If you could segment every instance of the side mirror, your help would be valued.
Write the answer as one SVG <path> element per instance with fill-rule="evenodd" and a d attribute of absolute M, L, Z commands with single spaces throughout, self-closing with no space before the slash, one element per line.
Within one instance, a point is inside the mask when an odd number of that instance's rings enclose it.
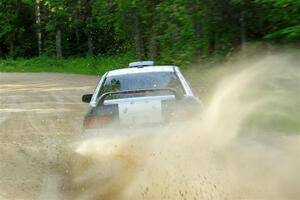
<path fill-rule="evenodd" d="M 89 103 L 90 103 L 91 99 L 93 95 L 91 94 L 86 94 L 82 96 L 82 102 Z"/>

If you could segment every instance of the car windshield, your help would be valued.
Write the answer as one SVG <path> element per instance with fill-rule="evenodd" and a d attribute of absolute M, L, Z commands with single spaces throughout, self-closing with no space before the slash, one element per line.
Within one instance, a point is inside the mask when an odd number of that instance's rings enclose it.
<path fill-rule="evenodd" d="M 103 85 L 99 94 L 100 95 L 107 92 L 121 91 L 134 90 L 153 89 L 160 88 L 158 89 L 169 88 L 173 89 L 176 91 L 180 93 L 178 94 L 184 94 L 183 89 L 181 84 L 177 76 L 174 72 L 149 72 L 145 73 L 138 73 L 122 75 L 110 76 L 107 77 Z"/>

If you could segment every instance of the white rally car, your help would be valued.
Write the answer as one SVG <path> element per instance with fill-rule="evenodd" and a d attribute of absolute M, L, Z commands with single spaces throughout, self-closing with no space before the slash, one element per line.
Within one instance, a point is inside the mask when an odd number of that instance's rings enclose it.
<path fill-rule="evenodd" d="M 141 61 L 130 63 L 128 68 L 119 69 L 110 71 L 104 74 L 100 80 L 93 94 L 87 94 L 82 96 L 82 101 L 89 103 L 89 109 L 84 119 L 84 129 L 93 129 L 129 127 L 161 125 L 171 123 L 182 117 L 186 119 L 194 116 L 200 106 L 200 100 L 195 97 L 188 83 L 185 79 L 177 66 L 168 65 L 158 66 L 154 66 L 154 61 Z"/>

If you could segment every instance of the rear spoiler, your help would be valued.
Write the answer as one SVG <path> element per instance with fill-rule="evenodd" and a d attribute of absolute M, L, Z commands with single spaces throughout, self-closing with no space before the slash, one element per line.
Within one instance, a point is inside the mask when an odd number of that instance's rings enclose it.
<path fill-rule="evenodd" d="M 97 103 L 97 105 L 103 105 L 105 98 L 108 96 L 119 94 L 132 94 L 148 92 L 163 91 L 171 91 L 174 95 L 176 99 L 181 99 L 181 97 L 174 89 L 170 88 L 153 88 L 149 89 L 133 90 L 118 91 L 112 92 L 108 92 L 101 95 Z"/>

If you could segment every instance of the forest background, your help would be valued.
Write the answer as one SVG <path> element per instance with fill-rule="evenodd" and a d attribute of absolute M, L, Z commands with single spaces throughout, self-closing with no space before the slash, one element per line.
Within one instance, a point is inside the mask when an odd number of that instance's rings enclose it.
<path fill-rule="evenodd" d="M 205 63 L 217 60 L 223 60 L 237 51 L 247 47 L 247 45 L 264 46 L 265 50 L 272 45 L 283 45 L 297 48 L 300 44 L 300 0 L 0 0 L 0 71 L 35 71 L 66 72 L 90 74 L 100 74 L 110 69 L 126 67 L 130 61 L 141 60 L 153 60 L 160 64 L 176 64 L 184 67 L 196 61 Z"/>

